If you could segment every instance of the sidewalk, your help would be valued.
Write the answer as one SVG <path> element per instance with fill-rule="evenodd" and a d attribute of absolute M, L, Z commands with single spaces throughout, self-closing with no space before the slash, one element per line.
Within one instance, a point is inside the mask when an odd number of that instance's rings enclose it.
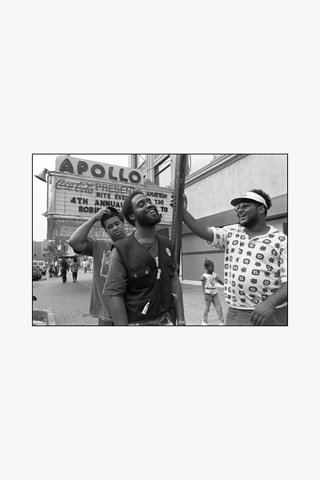
<path fill-rule="evenodd" d="M 69 273 L 67 283 L 63 283 L 61 277 L 56 278 L 42 277 L 41 280 L 33 282 L 33 294 L 38 298 L 33 303 L 33 310 L 51 309 L 55 315 L 55 321 L 57 326 L 66 325 L 80 326 L 85 325 L 98 325 L 98 319 L 89 315 L 89 311 L 92 277 L 92 272 L 85 273 L 79 269 L 78 278 L 78 282 L 73 283 Z M 188 285 L 182 284 L 185 317 L 187 325 L 200 325 L 203 317 L 204 303 L 201 286 Z M 212 305 L 208 317 L 208 325 L 219 325 L 217 314 Z M 223 289 L 218 286 L 218 294 L 220 298 L 225 318 L 227 309 L 227 305 L 224 299 Z"/>
<path fill-rule="evenodd" d="M 200 325 L 202 321 L 204 308 L 204 299 L 201 286 L 198 286 L 182 284 L 183 299 L 184 305 L 185 317 L 187 325 Z M 208 316 L 208 325 L 219 325 L 218 316 L 212 304 Z M 226 318 L 227 304 L 224 298 L 224 292 L 223 288 L 217 285 L 218 294 L 220 299 L 223 311 L 224 318 Z"/>
<path fill-rule="evenodd" d="M 33 303 L 33 310 L 44 309 L 50 308 L 55 314 L 56 325 L 98 325 L 98 318 L 89 316 L 89 310 L 91 290 L 92 272 L 84 274 L 83 271 L 79 271 L 78 278 L 78 282 L 73 283 L 71 275 L 68 273 L 67 283 L 63 283 L 61 277 L 47 277 L 33 283 L 33 294 L 38 298 Z"/>

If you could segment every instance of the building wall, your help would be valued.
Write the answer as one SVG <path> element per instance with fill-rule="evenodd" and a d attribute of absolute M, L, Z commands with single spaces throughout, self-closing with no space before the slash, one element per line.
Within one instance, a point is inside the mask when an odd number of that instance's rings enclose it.
<path fill-rule="evenodd" d="M 206 226 L 224 226 L 237 223 L 237 218 L 230 203 L 231 199 L 236 197 L 248 190 L 260 188 L 271 196 L 272 206 L 268 214 L 267 223 L 286 233 L 287 227 L 287 155 L 249 155 L 236 160 L 217 171 L 215 162 L 210 163 L 206 168 L 187 179 L 185 191 L 188 201 L 188 211 Z M 199 283 L 201 276 L 204 271 L 204 258 L 210 258 L 215 263 L 215 272 L 223 279 L 224 251 L 209 247 L 206 242 L 195 235 L 184 225 L 182 235 L 180 275 L 183 282 L 188 283 Z M 230 157 L 225 163 L 229 163 Z"/>
<path fill-rule="evenodd" d="M 271 198 L 287 193 L 287 155 L 248 155 L 232 163 L 225 168 L 217 171 L 213 174 L 210 174 L 210 170 L 214 170 L 215 165 L 214 161 L 208 165 L 207 172 L 207 176 L 199 181 L 191 184 L 187 181 L 185 191 L 189 202 L 188 209 L 195 218 L 200 218 L 217 213 L 226 211 L 230 209 L 230 200 L 235 197 L 240 195 L 246 191 L 256 188 L 260 188 L 269 194 Z"/>
<path fill-rule="evenodd" d="M 43 257 L 43 250 L 47 248 L 47 240 L 43 240 L 45 241 L 33 241 L 33 256 L 36 255 L 39 259 L 39 257 Z"/>

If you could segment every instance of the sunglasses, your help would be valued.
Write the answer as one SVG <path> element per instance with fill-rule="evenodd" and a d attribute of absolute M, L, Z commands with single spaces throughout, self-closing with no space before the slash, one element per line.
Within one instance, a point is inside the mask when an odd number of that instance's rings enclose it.
<path fill-rule="evenodd" d="M 242 203 L 238 204 L 234 209 L 236 213 L 237 212 L 241 209 L 242 210 L 246 210 L 251 206 L 259 206 L 258 204 L 252 203 Z"/>

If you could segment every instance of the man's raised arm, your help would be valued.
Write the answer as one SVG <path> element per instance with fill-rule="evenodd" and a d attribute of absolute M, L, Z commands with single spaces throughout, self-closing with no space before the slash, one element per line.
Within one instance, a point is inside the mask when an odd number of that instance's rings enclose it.
<path fill-rule="evenodd" d="M 211 229 L 203 225 L 200 221 L 195 219 L 187 210 L 187 198 L 184 194 L 183 215 L 183 220 L 184 222 L 191 231 L 201 238 L 207 241 L 212 242 L 213 240 L 213 233 Z"/>
<path fill-rule="evenodd" d="M 78 228 L 71 236 L 69 240 L 69 245 L 77 252 L 81 252 L 85 249 L 86 245 L 86 241 L 89 233 L 94 224 L 101 219 L 103 215 L 111 212 L 106 208 L 102 208 L 90 219 Z"/>

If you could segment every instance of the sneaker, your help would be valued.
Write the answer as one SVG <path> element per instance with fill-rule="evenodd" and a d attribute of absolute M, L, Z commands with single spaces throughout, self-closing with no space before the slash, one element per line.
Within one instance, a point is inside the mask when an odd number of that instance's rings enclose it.
<path fill-rule="evenodd" d="M 209 326 L 208 325 L 208 323 L 206 322 L 202 322 L 201 325 Z"/>
<path fill-rule="evenodd" d="M 220 322 L 219 325 L 225 325 L 225 323 L 224 322 Z"/>

